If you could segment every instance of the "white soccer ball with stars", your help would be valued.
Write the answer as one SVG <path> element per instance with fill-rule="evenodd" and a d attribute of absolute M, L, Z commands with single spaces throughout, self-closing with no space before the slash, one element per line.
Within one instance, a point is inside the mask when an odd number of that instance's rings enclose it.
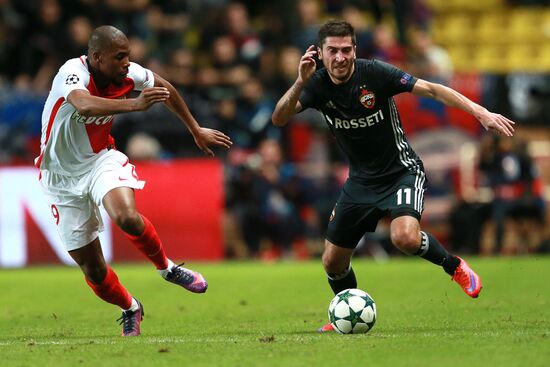
<path fill-rule="evenodd" d="M 328 312 L 329 321 L 337 332 L 341 334 L 355 334 L 368 332 L 374 325 L 376 321 L 376 305 L 372 297 L 367 293 L 359 289 L 347 289 L 338 293 L 331 301 L 329 305 Z"/>

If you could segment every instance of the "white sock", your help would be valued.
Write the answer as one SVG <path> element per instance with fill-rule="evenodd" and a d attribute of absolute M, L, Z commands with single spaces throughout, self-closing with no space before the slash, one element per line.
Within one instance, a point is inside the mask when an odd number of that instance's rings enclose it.
<path fill-rule="evenodd" d="M 137 311 L 139 309 L 139 305 L 136 299 L 132 297 L 132 302 L 130 308 L 127 310 L 122 309 L 124 310 L 122 311 Z"/>
<path fill-rule="evenodd" d="M 349 266 L 344 272 L 343 272 L 339 274 L 333 274 L 329 275 L 327 272 L 327 277 L 331 280 L 340 280 L 346 277 L 350 272 L 352 267 L 351 266 L 351 262 Z"/>
<path fill-rule="evenodd" d="M 165 278 L 166 278 L 167 274 L 169 274 L 172 267 L 176 265 L 175 264 L 172 260 L 168 259 L 168 267 L 165 269 L 163 269 L 157 270 L 162 277 Z"/>

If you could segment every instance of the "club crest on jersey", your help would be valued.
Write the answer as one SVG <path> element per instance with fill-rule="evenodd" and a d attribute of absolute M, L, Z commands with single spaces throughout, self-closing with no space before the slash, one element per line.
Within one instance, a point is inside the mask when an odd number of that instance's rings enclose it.
<path fill-rule="evenodd" d="M 374 107 L 375 103 L 375 96 L 374 92 L 363 89 L 362 89 L 360 94 L 359 99 L 361 103 L 365 108 L 370 109 Z"/>

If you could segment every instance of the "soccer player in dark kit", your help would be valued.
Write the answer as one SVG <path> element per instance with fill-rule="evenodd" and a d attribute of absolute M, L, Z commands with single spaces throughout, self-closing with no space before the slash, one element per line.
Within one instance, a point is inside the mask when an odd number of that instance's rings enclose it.
<path fill-rule="evenodd" d="M 348 22 L 332 20 L 319 29 L 318 46 L 311 45 L 301 58 L 297 80 L 278 102 L 272 116 L 275 126 L 284 126 L 294 114 L 311 107 L 321 112 L 341 148 L 349 159 L 350 173 L 329 219 L 322 262 L 331 287 L 335 294 L 345 289 L 358 287 L 350 261 L 354 250 L 364 233 L 374 231 L 379 220 L 388 213 L 391 217 L 391 242 L 404 253 L 419 256 L 443 268 L 469 297 L 477 298 L 482 288 L 481 280 L 463 259 L 448 252 L 433 235 L 420 229 L 426 179 L 422 162 L 412 149 L 404 135 L 397 109 L 392 96 L 404 92 L 433 98 L 449 106 L 457 107 L 475 116 L 485 129 L 490 129 L 506 136 L 513 136 L 513 122 L 499 114 L 492 113 L 450 88 L 419 79 L 389 64 L 375 60 L 356 59 L 356 41 L 353 27 Z M 322 61 L 324 67 L 316 71 L 315 55 Z M 333 330 L 329 323 L 319 331 Z"/>

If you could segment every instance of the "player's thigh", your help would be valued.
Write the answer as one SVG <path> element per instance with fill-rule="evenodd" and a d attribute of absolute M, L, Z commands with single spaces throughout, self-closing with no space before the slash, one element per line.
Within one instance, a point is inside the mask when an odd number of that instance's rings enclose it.
<path fill-rule="evenodd" d="M 422 213 L 424 209 L 424 195 L 426 188 L 426 176 L 422 170 L 417 172 L 408 174 L 400 178 L 386 190 L 384 196 L 377 205 L 389 212 L 392 219 L 402 216 L 411 216 L 420 221 Z"/>
<path fill-rule="evenodd" d="M 59 195 L 45 194 L 49 203 L 52 216 L 55 223 L 62 242 L 67 251 L 72 251 L 83 247 L 95 240 L 98 236 L 99 231 L 103 229 L 103 225 L 99 209 L 87 195 Z"/>
<path fill-rule="evenodd" d="M 89 192 L 94 202 L 99 206 L 103 205 L 103 200 L 107 193 L 116 188 L 125 187 L 133 189 L 141 189 L 145 186 L 145 181 L 140 181 L 135 166 L 130 163 L 128 157 L 119 151 L 112 150 L 104 154 L 106 155 L 96 162 L 95 166 L 91 173 L 90 185 Z M 133 194 L 131 198 L 133 201 Z"/>
<path fill-rule="evenodd" d="M 353 250 L 366 232 L 373 232 L 376 228 L 378 222 L 384 213 L 373 205 L 360 203 L 352 203 L 339 200 L 336 204 L 331 215 L 327 228 L 326 236 L 326 240 L 336 246 Z"/>

